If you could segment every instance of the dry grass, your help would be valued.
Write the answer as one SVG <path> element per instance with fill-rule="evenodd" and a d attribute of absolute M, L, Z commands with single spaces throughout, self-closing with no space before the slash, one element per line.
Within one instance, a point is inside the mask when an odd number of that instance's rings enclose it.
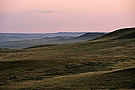
<path fill-rule="evenodd" d="M 113 84 L 110 80 L 106 81 L 106 76 L 105 72 L 112 71 L 112 70 L 126 68 L 133 66 L 135 66 L 135 40 L 134 38 L 130 39 L 123 39 L 119 40 L 119 39 L 112 40 L 111 38 L 106 38 L 108 39 L 102 38 L 104 39 L 99 39 L 95 40 L 72 44 L 43 46 L 44 45 L 33 48 L 21 49 L 0 49 L 0 88 L 10 89 L 29 88 L 33 89 L 39 86 L 44 89 L 47 90 L 53 89 L 57 90 L 64 89 L 76 90 L 74 89 L 81 90 L 87 90 L 93 88 L 109 89 L 114 88 L 128 88 L 133 89 L 135 88 L 131 85 L 134 83 L 132 77 L 128 76 L 126 77 L 130 77 L 128 79 L 124 76 L 121 77 L 123 78 L 118 78 L 118 80 L 113 80 Z M 108 79 L 112 79 L 117 76 L 123 74 L 115 74 L 109 73 L 109 75 Z M 104 73 L 97 74 L 100 72 L 104 72 Z M 131 83 L 128 81 L 132 81 Z M 116 85 L 119 84 L 120 86 Z"/>
<path fill-rule="evenodd" d="M 36 87 L 40 87 L 41 89 L 42 90 L 63 90 L 67 89 L 72 90 L 87 90 L 96 89 L 94 90 L 106 89 L 110 90 L 111 89 L 119 89 L 119 90 L 123 88 L 127 89 L 131 89 L 134 88 L 135 81 L 135 76 L 132 74 L 135 74 L 135 67 L 131 67 L 129 68 L 123 69 L 119 69 L 110 71 L 106 71 L 92 72 L 84 73 L 76 75 L 72 75 L 60 76 L 51 78 L 38 81 L 28 81 L 16 84 L 17 85 L 11 85 L 7 86 L 7 88 L 14 89 L 20 88 L 22 89 L 26 88 L 34 90 Z M 2 88 L 4 88 L 3 86 Z"/>

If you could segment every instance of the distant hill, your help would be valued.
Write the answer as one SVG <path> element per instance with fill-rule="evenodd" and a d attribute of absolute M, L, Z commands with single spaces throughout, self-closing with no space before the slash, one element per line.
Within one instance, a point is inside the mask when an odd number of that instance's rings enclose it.
<path fill-rule="evenodd" d="M 102 36 L 106 34 L 104 33 L 87 33 L 82 35 L 74 38 L 79 39 L 88 39 L 89 40 L 97 38 Z"/>
<path fill-rule="evenodd" d="M 90 40 L 94 39 L 98 40 L 103 39 L 128 39 L 135 38 L 135 28 L 124 28 L 122 29 L 116 30 L 110 33 L 105 34 L 107 33 L 97 32 L 88 32 L 90 33 L 86 32 L 87 33 L 81 32 L 61 32 L 55 33 L 39 34 L 27 34 L 21 33 L 23 34 L 19 33 L 21 34 L 14 33 L 13 34 L 11 33 L 0 33 L 0 48 L 24 48 L 37 45 L 41 45 L 54 44 L 65 44 L 81 42 Z"/>
<path fill-rule="evenodd" d="M 59 32 L 57 33 L 0 33 L 0 42 L 4 42 L 15 41 L 27 40 L 38 39 L 46 38 L 50 37 L 48 38 L 53 37 L 58 37 L 59 36 L 67 38 L 65 37 L 69 38 L 72 37 L 76 37 L 84 34 L 88 32 Z"/>
<path fill-rule="evenodd" d="M 42 39 L 69 39 L 74 37 L 76 36 L 58 36 L 54 37 L 45 37 Z"/>
<path fill-rule="evenodd" d="M 113 32 L 107 34 L 100 38 L 105 38 L 103 39 L 107 38 L 106 39 L 112 38 L 110 39 L 128 39 L 135 38 L 135 28 L 125 28 L 117 30 L 116 30 Z"/>
<path fill-rule="evenodd" d="M 5 39 L 8 41 L 4 42 L 0 42 L 0 48 L 24 48 L 37 45 L 41 45 L 54 44 L 67 44 L 72 43 L 81 42 L 94 39 L 100 37 L 104 35 L 106 33 L 100 33 L 96 32 L 92 33 L 88 33 L 81 35 L 81 34 L 85 32 L 78 32 L 78 33 L 76 32 L 72 33 L 74 32 L 69 33 L 71 32 L 63 32 L 59 33 L 55 33 L 45 34 L 47 35 L 41 34 L 42 35 L 38 34 L 39 35 L 35 34 L 30 35 L 32 34 L 25 35 L 27 34 L 21 34 L 23 35 L 19 34 L 20 35 L 14 34 L 18 36 L 14 36 L 14 38 L 12 38 L 13 36 L 9 38 L 10 37 L 8 36 L 7 34 Z M 54 36 L 54 37 L 51 36 L 55 35 Z M 20 41 L 15 41 L 18 40 Z M 4 36 L 0 36 L 2 37 Z M 0 39 L 1 40 L 3 38 Z M 79 35 L 81 36 L 78 36 Z M 38 39 L 35 39 L 36 38 Z"/>
<path fill-rule="evenodd" d="M 4 42 L 15 41 L 27 40 L 36 39 L 40 39 L 46 36 L 43 34 L 37 34 L 23 33 L 0 33 L 0 42 Z"/>

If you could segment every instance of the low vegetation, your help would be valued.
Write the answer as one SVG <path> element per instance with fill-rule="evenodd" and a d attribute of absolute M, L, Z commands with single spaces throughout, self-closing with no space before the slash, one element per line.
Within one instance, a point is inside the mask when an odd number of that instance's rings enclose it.
<path fill-rule="evenodd" d="M 117 31 L 113 32 L 102 37 L 97 39 L 78 43 L 71 44 L 55 45 L 41 45 L 23 49 L 0 49 L 0 89 L 7 89 L 14 90 L 18 89 L 25 90 L 51 90 L 55 89 L 59 90 L 63 90 L 67 89 L 72 90 L 78 90 L 101 89 L 135 89 L 134 85 L 135 85 L 134 79 L 135 67 L 135 39 L 133 36 L 135 30 L 133 27 L 132 30 L 124 29 Z M 132 35 L 131 37 L 128 36 Z"/>

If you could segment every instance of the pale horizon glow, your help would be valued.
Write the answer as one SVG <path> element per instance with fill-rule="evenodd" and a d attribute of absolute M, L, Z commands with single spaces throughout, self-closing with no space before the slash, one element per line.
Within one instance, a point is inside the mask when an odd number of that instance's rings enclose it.
<path fill-rule="evenodd" d="M 67 0 L 0 0 L 0 33 L 42 33 L 63 32 L 109 32 L 120 28 L 129 27 L 135 27 L 135 12 L 133 3 L 135 3 L 135 0 L 71 0 L 73 1 Z"/>

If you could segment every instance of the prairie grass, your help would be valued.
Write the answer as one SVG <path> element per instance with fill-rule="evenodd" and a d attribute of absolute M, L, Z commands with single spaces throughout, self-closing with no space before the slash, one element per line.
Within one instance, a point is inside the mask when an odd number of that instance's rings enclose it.
<path fill-rule="evenodd" d="M 128 39 L 114 39 L 114 37 L 106 37 L 108 38 L 103 37 L 101 38 L 84 42 L 76 43 L 72 44 L 54 45 L 41 45 L 33 47 L 22 49 L 0 49 L 0 89 L 7 89 L 14 90 L 19 89 L 24 90 L 28 88 L 31 90 L 35 90 L 36 87 L 40 87 L 44 90 L 63 90 L 67 89 L 74 90 L 80 90 L 101 89 L 135 89 L 134 84 L 135 86 L 134 73 L 134 68 L 130 69 L 123 69 L 125 70 L 112 73 L 108 72 L 113 70 L 126 68 L 130 67 L 135 66 L 135 40 L 134 38 Z"/>

